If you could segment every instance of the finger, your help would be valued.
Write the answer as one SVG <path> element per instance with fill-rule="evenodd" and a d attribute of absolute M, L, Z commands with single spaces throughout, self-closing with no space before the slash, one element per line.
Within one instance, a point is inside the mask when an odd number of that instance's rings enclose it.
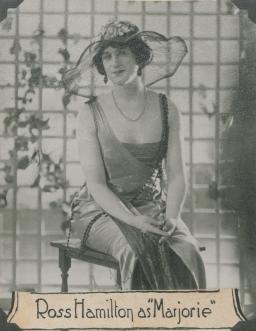
<path fill-rule="evenodd" d="M 156 226 L 159 226 L 160 224 L 160 222 L 156 220 L 153 219 L 149 221 L 149 224 Z"/>
<path fill-rule="evenodd" d="M 148 231 L 152 232 L 161 236 L 169 236 L 168 233 L 153 226 L 149 225 L 148 226 Z"/>
<path fill-rule="evenodd" d="M 161 237 L 159 241 L 159 243 L 160 245 L 164 243 L 166 241 L 168 237 Z"/>
<path fill-rule="evenodd" d="M 158 222 L 162 224 L 163 225 L 166 223 L 165 218 L 164 216 L 160 216 L 158 219 Z"/>
<path fill-rule="evenodd" d="M 163 226 L 164 222 L 157 220 L 153 220 L 148 223 L 156 227 L 161 228 Z"/>
<path fill-rule="evenodd" d="M 164 222 L 165 222 L 165 215 L 163 213 L 159 215 L 158 219 Z"/>
<path fill-rule="evenodd" d="M 146 226 L 144 225 L 143 225 L 139 228 L 144 235 L 148 230 Z"/>
<path fill-rule="evenodd" d="M 170 237 L 174 232 L 175 230 L 175 227 L 172 228 L 172 229 L 167 232 Z"/>
<path fill-rule="evenodd" d="M 154 217 L 158 216 L 162 213 L 166 211 L 164 210 L 167 208 L 163 207 L 158 210 L 154 212 L 156 213 L 153 213 L 152 217 Z"/>
<path fill-rule="evenodd" d="M 174 232 L 175 231 L 175 227 L 174 227 L 166 233 L 168 233 L 168 234 L 167 238 L 165 235 L 165 237 L 161 237 L 159 241 L 159 244 L 161 244 L 165 241 L 166 241 L 168 237 L 172 237 L 171 236 Z"/>

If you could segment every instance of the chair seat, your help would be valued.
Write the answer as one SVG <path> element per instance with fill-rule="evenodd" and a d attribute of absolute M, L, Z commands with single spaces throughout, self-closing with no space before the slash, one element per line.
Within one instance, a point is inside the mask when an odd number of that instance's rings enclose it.
<path fill-rule="evenodd" d="M 119 265 L 117 260 L 111 256 L 92 249 L 88 247 L 86 247 L 86 249 L 81 250 L 80 247 L 80 240 L 73 239 L 69 241 L 69 245 L 67 248 L 67 241 L 65 240 L 54 241 L 50 243 L 50 245 L 57 248 L 62 252 L 68 257 L 73 258 L 87 262 L 115 269 L 118 269 Z"/>
<path fill-rule="evenodd" d="M 80 240 L 72 239 L 69 243 L 69 247 L 66 240 L 62 240 L 50 242 L 50 245 L 53 247 L 58 248 L 59 254 L 59 266 L 62 272 L 61 276 L 62 280 L 61 291 L 64 292 L 68 292 L 68 271 L 71 266 L 71 262 L 72 258 L 84 261 L 90 263 L 114 269 L 117 271 L 117 284 L 121 290 L 122 289 L 121 282 L 121 276 L 119 266 L 119 264 L 117 260 L 111 256 L 92 249 L 88 247 L 82 250 L 80 248 L 80 244 L 81 244 Z M 205 250 L 205 247 L 199 247 L 200 251 Z"/>

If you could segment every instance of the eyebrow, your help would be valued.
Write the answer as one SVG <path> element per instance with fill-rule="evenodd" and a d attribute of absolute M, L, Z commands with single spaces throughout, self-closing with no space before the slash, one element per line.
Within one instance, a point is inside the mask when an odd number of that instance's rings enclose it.
<path fill-rule="evenodd" d="M 129 48 L 125 45 L 119 45 L 116 47 L 112 47 L 112 48 L 120 50 L 121 49 L 125 49 Z M 109 50 L 105 49 L 102 51 L 102 55 L 107 54 L 111 54 L 111 52 Z"/>
<path fill-rule="evenodd" d="M 103 50 L 102 55 L 109 54 L 110 54 L 110 52 L 106 50 Z"/>

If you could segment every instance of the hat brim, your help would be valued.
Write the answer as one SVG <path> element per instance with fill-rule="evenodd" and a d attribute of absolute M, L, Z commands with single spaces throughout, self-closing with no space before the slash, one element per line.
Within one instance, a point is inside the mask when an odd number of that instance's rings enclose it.
<path fill-rule="evenodd" d="M 146 86 L 150 86 L 163 79 L 173 76 L 182 62 L 187 52 L 187 47 L 185 42 L 181 37 L 177 36 L 168 38 L 161 34 L 153 31 L 140 31 L 129 36 L 124 36 L 112 38 L 105 40 L 96 40 L 90 43 L 81 54 L 75 66 L 64 73 L 63 80 L 64 86 L 70 91 L 77 92 L 79 84 L 83 84 L 83 78 L 93 75 L 93 76 L 98 75 L 93 64 L 93 57 L 107 47 L 115 44 L 124 46 L 137 39 L 146 43 L 153 53 L 153 61 L 146 67 L 144 78 Z"/>

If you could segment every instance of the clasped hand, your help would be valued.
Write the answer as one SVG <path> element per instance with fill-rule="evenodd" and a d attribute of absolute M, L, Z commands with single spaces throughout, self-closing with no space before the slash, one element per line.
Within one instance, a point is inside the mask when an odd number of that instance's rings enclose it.
<path fill-rule="evenodd" d="M 143 215 L 139 215 L 132 217 L 131 224 L 131 225 L 137 228 L 143 232 L 144 233 L 150 232 L 161 236 L 159 243 L 162 243 L 166 238 L 170 237 L 173 232 L 174 232 L 176 225 L 173 220 L 174 219 L 162 220 L 157 220 L 149 216 Z"/>

